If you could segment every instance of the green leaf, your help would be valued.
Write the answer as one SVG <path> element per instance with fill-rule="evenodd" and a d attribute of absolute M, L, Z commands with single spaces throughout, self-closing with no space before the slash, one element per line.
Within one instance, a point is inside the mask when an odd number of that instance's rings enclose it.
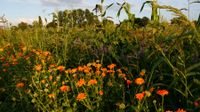
<path fill-rule="evenodd" d="M 195 64 L 194 64 L 187 68 L 186 71 L 187 73 L 193 70 L 194 69 L 199 67 L 200 66 L 200 62 Z"/>
<path fill-rule="evenodd" d="M 105 0 L 101 0 L 101 3 L 105 2 L 103 1 Z"/>
<path fill-rule="evenodd" d="M 144 2 L 140 10 L 141 13 L 143 9 L 146 4 L 152 4 L 152 1 L 147 1 L 145 2 Z"/>
<path fill-rule="evenodd" d="M 110 8 L 114 3 L 111 4 L 106 7 L 106 10 Z"/>

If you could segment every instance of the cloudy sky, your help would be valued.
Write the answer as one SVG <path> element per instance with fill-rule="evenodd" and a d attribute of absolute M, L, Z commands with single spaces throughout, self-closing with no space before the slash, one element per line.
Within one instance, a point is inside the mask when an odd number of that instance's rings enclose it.
<path fill-rule="evenodd" d="M 12 24 L 16 24 L 20 22 L 21 21 L 31 23 L 39 16 L 43 17 L 41 18 L 47 18 L 50 22 L 51 18 L 51 17 L 50 13 L 59 10 L 71 9 L 75 9 L 79 8 L 86 9 L 86 8 L 92 10 L 95 6 L 95 4 L 100 3 L 101 0 L 1 0 L 0 7 L 0 15 L 1 17 L 4 13 L 6 15 L 5 16 Z M 105 0 L 105 1 L 104 5 L 108 5 L 113 2 L 118 2 L 122 3 L 124 1 L 131 3 L 132 11 L 136 16 L 137 17 L 141 17 L 145 16 L 150 17 L 151 13 L 151 8 L 147 5 L 142 12 L 139 11 L 142 5 L 142 3 L 146 1 L 147 0 Z M 189 0 L 158 0 L 159 4 L 166 5 L 170 5 L 177 8 L 187 8 L 187 1 Z M 195 20 L 193 19 L 197 19 L 200 13 L 200 4 L 191 4 L 190 7 L 190 19 Z M 116 4 L 111 8 L 110 8 L 107 14 L 107 16 L 112 16 L 114 21 L 117 22 L 119 21 L 116 17 L 117 10 L 120 8 Z M 172 18 L 172 14 L 168 12 L 164 11 L 161 11 L 162 18 L 165 20 L 170 20 L 168 19 Z M 127 17 L 125 14 L 121 14 L 120 18 L 121 20 Z M 186 14 L 187 14 L 187 11 L 182 11 Z"/>

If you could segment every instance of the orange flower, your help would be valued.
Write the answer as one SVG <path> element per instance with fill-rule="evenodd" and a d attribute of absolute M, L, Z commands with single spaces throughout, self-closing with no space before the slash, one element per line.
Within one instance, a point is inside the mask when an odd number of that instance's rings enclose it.
<path fill-rule="evenodd" d="M 55 99 L 55 94 L 48 94 L 48 97 L 54 99 Z"/>
<path fill-rule="evenodd" d="M 145 82 L 143 78 L 137 78 L 136 77 L 135 82 L 137 85 L 141 85 Z"/>
<path fill-rule="evenodd" d="M 158 89 L 157 94 L 162 96 L 167 95 L 169 94 L 168 90 L 166 90 L 162 89 L 164 90 L 159 90 Z"/>
<path fill-rule="evenodd" d="M 99 92 L 99 96 L 100 94 L 102 96 L 104 94 L 102 90 L 100 90 Z"/>
<path fill-rule="evenodd" d="M 142 93 L 138 93 L 135 95 L 136 99 L 141 100 L 142 100 L 145 95 L 145 93 L 143 91 Z"/>
<path fill-rule="evenodd" d="M 142 70 L 140 73 L 141 76 L 144 76 L 145 74 L 145 70 Z"/>
<path fill-rule="evenodd" d="M 111 64 L 107 66 L 109 69 L 113 69 L 116 65 L 117 64 Z"/>
<path fill-rule="evenodd" d="M 58 70 L 61 72 L 65 70 L 65 67 L 63 66 L 58 66 L 57 69 Z"/>
<path fill-rule="evenodd" d="M 63 85 L 63 86 L 60 87 L 60 90 L 63 92 L 70 91 L 70 87 L 68 86 Z"/>
<path fill-rule="evenodd" d="M 72 74 L 76 72 L 77 70 L 77 68 L 73 68 L 71 71 Z"/>
<path fill-rule="evenodd" d="M 105 71 L 104 73 L 103 71 L 101 75 L 103 76 L 101 77 L 103 77 L 107 76 L 106 75 Z"/>
<path fill-rule="evenodd" d="M 84 79 L 80 79 L 77 83 L 76 85 L 79 87 L 83 86 L 84 84 L 85 86 L 85 80 Z"/>
<path fill-rule="evenodd" d="M 53 77 L 51 74 L 49 77 L 49 81 L 52 81 Z"/>
<path fill-rule="evenodd" d="M 92 79 L 88 82 L 88 86 L 97 84 L 97 80 L 96 79 Z"/>
<path fill-rule="evenodd" d="M 76 98 L 78 101 L 84 100 L 86 98 L 86 94 L 84 93 L 79 93 Z"/>
<path fill-rule="evenodd" d="M 126 81 L 127 85 L 129 86 L 132 82 L 133 81 L 127 80 Z"/>
<path fill-rule="evenodd" d="M 153 92 L 154 88 L 155 87 L 152 87 L 148 90 L 151 92 Z"/>
<path fill-rule="evenodd" d="M 37 71 L 41 71 L 42 67 L 42 66 L 43 65 L 39 64 L 35 66 L 35 70 Z"/>
<path fill-rule="evenodd" d="M 81 66 L 79 66 L 77 67 L 78 71 L 83 71 L 85 69 Z"/>
<path fill-rule="evenodd" d="M 95 66 L 98 70 L 102 65 L 100 64 L 95 64 Z"/>
<path fill-rule="evenodd" d="M 40 81 L 42 82 L 41 83 L 45 84 L 46 82 L 46 80 L 44 79 Z"/>
<path fill-rule="evenodd" d="M 95 73 L 96 75 L 100 75 L 101 73 L 98 69 Z"/>
<path fill-rule="evenodd" d="M 186 112 L 186 110 L 182 109 L 179 108 L 179 109 L 174 112 Z"/>
<path fill-rule="evenodd" d="M 107 68 L 101 68 L 101 69 L 103 72 L 107 72 Z"/>
<path fill-rule="evenodd" d="M 26 85 L 22 82 L 18 83 L 16 85 L 17 88 L 22 88 Z"/>

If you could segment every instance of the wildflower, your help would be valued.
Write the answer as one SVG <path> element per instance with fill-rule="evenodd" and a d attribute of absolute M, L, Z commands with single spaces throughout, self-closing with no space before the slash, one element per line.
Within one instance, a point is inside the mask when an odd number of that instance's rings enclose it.
<path fill-rule="evenodd" d="M 97 80 L 96 79 L 92 79 L 88 82 L 88 86 L 97 84 Z"/>
<path fill-rule="evenodd" d="M 172 112 L 174 111 L 168 110 L 164 111 L 167 112 Z"/>
<path fill-rule="evenodd" d="M 65 70 L 65 67 L 63 66 L 58 66 L 57 69 L 58 70 L 61 72 Z"/>
<path fill-rule="evenodd" d="M 144 76 L 145 74 L 145 70 L 142 70 L 140 73 L 141 76 Z"/>
<path fill-rule="evenodd" d="M 22 82 L 18 83 L 16 85 L 17 88 L 22 88 L 26 85 Z"/>
<path fill-rule="evenodd" d="M 137 85 L 141 85 L 145 82 L 143 78 L 137 78 L 136 77 L 135 82 Z"/>
<path fill-rule="evenodd" d="M 76 98 L 78 101 L 84 100 L 86 98 L 86 94 L 84 93 L 79 93 Z"/>
<path fill-rule="evenodd" d="M 101 68 L 102 71 L 105 72 L 107 71 L 107 68 Z"/>
<path fill-rule="evenodd" d="M 100 75 L 101 73 L 98 69 L 95 73 L 96 75 Z"/>
<path fill-rule="evenodd" d="M 195 107 L 198 107 L 199 105 L 198 101 L 195 101 L 194 104 Z"/>
<path fill-rule="evenodd" d="M 41 71 L 42 67 L 42 66 L 43 65 L 39 64 L 35 66 L 35 70 L 37 71 Z"/>
<path fill-rule="evenodd" d="M 55 99 L 55 94 L 48 94 L 48 97 L 54 99 Z"/>
<path fill-rule="evenodd" d="M 117 64 L 111 64 L 107 66 L 109 69 L 113 69 L 116 65 Z"/>
<path fill-rule="evenodd" d="M 135 95 L 136 99 L 140 100 L 138 101 L 142 100 L 145 95 L 145 93 L 143 91 L 142 93 L 138 93 Z"/>
<path fill-rule="evenodd" d="M 99 96 L 100 94 L 102 96 L 104 93 L 101 89 L 99 92 Z"/>
<path fill-rule="evenodd" d="M 179 107 L 179 109 L 174 112 L 187 112 L 183 109 L 180 109 Z"/>
<path fill-rule="evenodd" d="M 103 76 L 101 77 L 103 77 L 107 76 L 106 75 L 105 71 L 104 73 L 103 71 L 101 75 Z"/>
<path fill-rule="evenodd" d="M 79 87 L 83 86 L 84 84 L 85 86 L 85 80 L 84 79 L 80 79 L 77 83 L 76 85 Z"/>
<path fill-rule="evenodd" d="M 53 77 L 51 74 L 49 77 L 49 81 L 52 81 Z"/>
<path fill-rule="evenodd" d="M 65 92 L 70 90 L 70 88 L 71 87 L 67 86 L 64 85 L 60 87 L 60 91 Z"/>
<path fill-rule="evenodd" d="M 164 90 L 159 90 L 158 89 L 157 94 L 162 96 L 167 95 L 169 94 L 168 90 L 166 90 L 162 89 Z"/>
<path fill-rule="evenodd" d="M 78 66 L 77 69 L 79 71 L 83 71 L 85 69 L 81 66 Z"/>
<path fill-rule="evenodd" d="M 78 68 L 73 68 L 71 71 L 72 75 L 74 73 L 76 73 L 77 69 Z"/>
<path fill-rule="evenodd" d="M 49 51 L 45 51 L 44 53 L 43 51 L 43 55 L 47 57 L 48 56 L 51 54 Z"/>
<path fill-rule="evenodd" d="M 102 65 L 100 64 L 95 64 L 95 66 L 98 70 Z"/>
<path fill-rule="evenodd" d="M 145 91 L 145 95 L 148 97 L 152 96 L 151 95 L 151 92 L 149 91 Z"/>
<path fill-rule="evenodd" d="M 153 92 L 154 88 L 152 87 L 148 90 L 151 92 Z"/>
<path fill-rule="evenodd" d="M 120 74 L 122 74 L 122 70 L 121 69 L 117 69 L 117 72 Z"/>
<path fill-rule="evenodd" d="M 133 81 L 127 80 L 126 81 L 127 85 L 129 86 L 132 82 Z"/>
<path fill-rule="evenodd" d="M 46 82 L 46 80 L 44 79 L 40 81 L 42 82 L 40 83 L 45 84 Z"/>

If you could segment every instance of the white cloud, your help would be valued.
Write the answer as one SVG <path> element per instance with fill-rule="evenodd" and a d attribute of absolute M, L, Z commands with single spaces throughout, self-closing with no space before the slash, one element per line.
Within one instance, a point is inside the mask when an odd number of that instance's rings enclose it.
<path fill-rule="evenodd" d="M 32 24 L 33 21 L 38 20 L 34 18 L 18 18 L 20 19 L 16 20 L 16 23 L 24 22 L 30 24 Z"/>
<path fill-rule="evenodd" d="M 39 1 L 43 4 L 41 5 L 48 6 L 60 6 L 65 5 L 78 4 L 82 4 L 83 2 L 83 0 L 41 0 Z"/>

